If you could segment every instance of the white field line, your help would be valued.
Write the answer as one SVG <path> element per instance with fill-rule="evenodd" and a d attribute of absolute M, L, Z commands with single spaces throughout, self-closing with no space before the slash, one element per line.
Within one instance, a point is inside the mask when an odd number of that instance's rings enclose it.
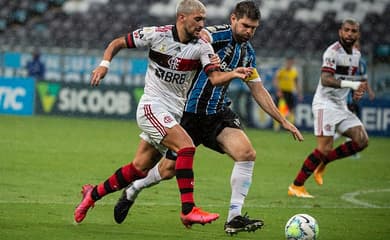
<path fill-rule="evenodd" d="M 352 203 L 356 205 L 362 206 L 368 208 L 390 208 L 390 205 L 384 206 L 379 206 L 371 203 L 356 199 L 357 196 L 364 194 L 376 193 L 381 192 L 390 192 L 390 191 L 389 187 L 388 189 L 374 189 L 357 191 L 343 194 L 341 197 L 342 200 Z"/>

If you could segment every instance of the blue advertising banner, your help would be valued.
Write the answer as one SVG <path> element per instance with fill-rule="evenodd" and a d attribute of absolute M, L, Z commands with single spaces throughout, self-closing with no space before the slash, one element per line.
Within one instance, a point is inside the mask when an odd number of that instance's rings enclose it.
<path fill-rule="evenodd" d="M 32 115 L 34 109 L 35 83 L 34 79 L 30 78 L 6 78 L 0 77 L 0 114 L 26 115 Z"/>

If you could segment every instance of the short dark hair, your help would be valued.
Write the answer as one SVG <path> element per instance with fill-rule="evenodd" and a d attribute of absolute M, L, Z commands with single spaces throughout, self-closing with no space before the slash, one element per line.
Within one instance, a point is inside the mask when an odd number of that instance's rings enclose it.
<path fill-rule="evenodd" d="M 260 20 L 261 18 L 261 14 L 259 8 L 259 6 L 253 1 L 248 0 L 244 1 L 237 3 L 232 13 L 235 14 L 238 19 L 240 19 L 246 16 L 247 17 L 253 20 Z"/>

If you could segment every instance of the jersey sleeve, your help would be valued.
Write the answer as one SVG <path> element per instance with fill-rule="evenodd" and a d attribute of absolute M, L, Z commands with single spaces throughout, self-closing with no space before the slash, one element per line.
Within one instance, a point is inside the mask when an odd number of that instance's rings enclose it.
<path fill-rule="evenodd" d="M 127 48 L 138 48 L 143 47 L 150 46 L 152 42 L 156 35 L 158 35 L 157 30 L 156 32 L 157 27 L 143 27 L 127 34 L 126 37 Z"/>
<path fill-rule="evenodd" d="M 200 61 L 202 65 L 203 69 L 206 74 L 208 74 L 213 71 L 220 71 L 220 69 L 218 65 L 214 64 L 211 63 L 211 58 L 215 53 L 210 43 L 207 42 L 201 39 L 199 41 L 201 45 L 200 46 Z"/>
<path fill-rule="evenodd" d="M 337 55 L 336 51 L 335 51 L 331 49 L 328 49 L 324 52 L 323 57 L 323 61 L 321 71 L 324 72 L 328 72 L 334 74 L 336 70 L 336 61 Z"/>

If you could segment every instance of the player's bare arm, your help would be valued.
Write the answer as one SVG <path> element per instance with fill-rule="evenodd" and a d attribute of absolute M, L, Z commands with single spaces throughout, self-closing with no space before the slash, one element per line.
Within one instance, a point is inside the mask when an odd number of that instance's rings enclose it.
<path fill-rule="evenodd" d="M 104 53 L 102 63 L 92 71 L 92 74 L 90 82 L 91 86 L 98 86 L 107 73 L 109 68 L 109 64 L 113 58 L 122 48 L 126 48 L 127 47 L 125 37 L 121 37 L 115 39 L 109 44 Z"/>
<path fill-rule="evenodd" d="M 367 81 L 353 81 L 338 79 L 335 78 L 333 73 L 332 73 L 324 71 L 321 74 L 321 83 L 323 86 L 337 88 L 343 88 L 348 87 L 354 90 L 363 91 L 367 88 Z"/>
<path fill-rule="evenodd" d="M 208 74 L 209 79 L 211 83 L 215 86 L 222 85 L 229 82 L 230 81 L 235 78 L 238 78 L 244 80 L 254 73 L 252 68 L 244 67 L 239 67 L 229 72 L 213 71 Z"/>
<path fill-rule="evenodd" d="M 284 129 L 291 132 L 295 140 L 301 141 L 305 140 L 304 139 L 302 135 L 298 129 L 291 123 L 285 119 L 276 106 L 271 96 L 262 83 L 263 82 L 257 81 L 248 81 L 247 84 L 250 89 L 253 96 L 255 100 L 262 109 L 267 113 L 274 119 L 280 123 Z"/>

